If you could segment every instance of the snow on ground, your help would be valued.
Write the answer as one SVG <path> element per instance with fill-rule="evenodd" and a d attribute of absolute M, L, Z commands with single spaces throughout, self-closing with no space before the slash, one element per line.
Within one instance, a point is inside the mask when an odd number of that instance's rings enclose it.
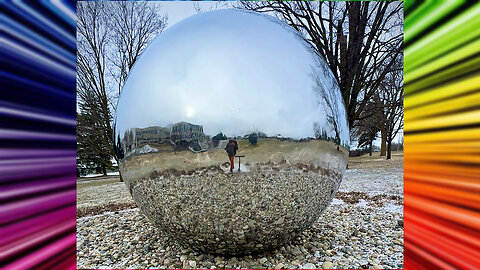
<path fill-rule="evenodd" d="M 344 175 L 339 191 L 343 192 L 358 191 L 366 193 L 369 195 L 385 194 L 402 196 L 403 192 L 403 167 L 395 167 L 393 168 L 358 169 L 347 170 Z"/>
<path fill-rule="evenodd" d="M 86 178 L 91 178 L 103 176 L 103 174 L 89 174 L 82 177 Z M 116 172 L 111 172 L 107 173 L 107 176 L 119 176 L 119 172 L 118 171 Z"/>
<path fill-rule="evenodd" d="M 77 210 L 86 207 L 91 207 L 109 204 L 134 203 L 124 183 L 123 182 L 119 182 L 119 178 L 115 178 L 111 179 L 110 178 L 106 180 L 97 180 L 77 183 Z"/>
<path fill-rule="evenodd" d="M 356 268 L 395 269 L 403 267 L 403 153 L 394 153 L 392 160 L 386 160 L 375 153 L 373 157 L 363 156 L 349 159 L 349 168 L 334 199 L 318 221 L 298 239 L 287 245 L 269 253 L 239 257 L 228 257 L 205 255 L 180 246 L 158 231 L 135 206 L 127 189 L 117 176 L 101 177 L 86 181 L 82 179 L 77 182 L 77 268 L 97 268 L 254 268 Z"/>

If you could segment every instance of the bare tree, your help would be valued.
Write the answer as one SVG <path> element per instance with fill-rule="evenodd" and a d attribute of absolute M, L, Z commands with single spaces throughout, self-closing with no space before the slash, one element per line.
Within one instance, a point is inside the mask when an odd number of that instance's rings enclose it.
<path fill-rule="evenodd" d="M 147 45 L 159 34 L 166 28 L 168 19 L 166 15 L 162 16 L 160 12 L 160 6 L 156 3 L 150 3 L 143 1 L 134 1 L 128 2 L 124 1 L 110 3 L 110 13 L 112 32 L 111 36 L 113 51 L 109 56 L 109 58 L 116 69 L 112 71 L 114 79 L 116 80 L 118 92 L 119 95 L 129 72 Z"/>
<path fill-rule="evenodd" d="M 358 138 L 358 147 L 368 147 L 369 155 L 372 156 L 373 146 L 373 142 L 377 138 L 377 134 L 381 128 L 379 124 L 382 120 L 382 114 L 378 107 L 378 99 L 369 102 L 362 113 L 363 114 L 369 115 L 369 117 L 360 117 L 358 125 L 352 130 L 355 138 Z"/>
<path fill-rule="evenodd" d="M 361 2 L 353 1 L 349 2 L 323 1 L 318 2 L 302 1 L 269 1 L 267 2 L 245 1 L 240 3 L 238 7 L 270 14 L 287 23 L 303 35 L 306 40 L 325 58 L 339 85 L 345 103 L 350 129 L 354 126 L 371 98 L 377 91 L 386 74 L 391 71 L 393 62 L 401 52 L 403 39 L 403 3 L 386 1 L 372 2 L 367 1 Z"/>
<path fill-rule="evenodd" d="M 318 95 L 319 99 L 318 101 L 325 105 L 327 122 L 331 127 L 335 134 L 334 141 L 337 144 L 341 144 L 339 121 L 341 118 L 340 111 L 344 109 L 339 107 L 339 103 L 336 97 L 336 82 L 329 82 L 327 72 L 323 78 L 328 80 L 323 82 L 319 75 L 312 71 L 311 75 L 315 83 L 314 90 Z"/>
<path fill-rule="evenodd" d="M 220 0 L 218 1 L 214 1 L 194 2 L 193 4 L 194 8 L 197 13 L 202 13 L 207 11 L 211 11 L 223 8 L 228 8 L 232 7 L 231 3 L 228 2 L 230 1 Z M 207 5 L 207 7 L 203 6 L 206 5 Z"/>
<path fill-rule="evenodd" d="M 397 59 L 394 70 L 388 73 L 382 84 L 382 91 L 379 92 L 379 99 L 382 116 L 381 126 L 380 127 L 384 132 L 386 136 L 387 152 L 386 159 L 391 159 L 392 143 L 393 138 L 397 135 L 399 131 L 403 129 L 403 71 L 400 69 L 403 65 L 402 61 Z"/>
<path fill-rule="evenodd" d="M 77 9 L 77 93 L 81 110 L 92 110 L 90 122 L 97 122 L 96 126 L 101 129 L 101 141 L 104 146 L 113 146 L 113 135 L 111 123 L 112 115 L 109 106 L 107 79 L 107 61 L 108 41 L 111 28 L 107 15 L 105 2 L 79 2 Z M 113 156 L 113 147 L 102 148 L 107 152 L 101 154 Z"/>
<path fill-rule="evenodd" d="M 78 106 L 82 115 L 88 115 L 90 123 L 95 122 L 96 128 L 100 129 L 101 141 L 104 147 L 97 147 L 104 152 L 100 153 L 103 159 L 107 155 L 114 158 L 118 161 L 114 149 L 113 113 L 116 106 L 116 101 L 130 70 L 146 47 L 166 26 L 167 16 L 160 16 L 158 4 L 143 2 L 124 2 L 82 1 L 77 4 L 77 84 Z"/>

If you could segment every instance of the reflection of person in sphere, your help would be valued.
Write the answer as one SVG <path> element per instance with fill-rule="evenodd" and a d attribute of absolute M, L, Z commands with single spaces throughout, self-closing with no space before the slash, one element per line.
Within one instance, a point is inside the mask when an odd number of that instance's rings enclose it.
<path fill-rule="evenodd" d="M 229 139 L 229 141 L 226 146 L 224 150 L 226 151 L 229 157 L 230 165 L 230 172 L 233 172 L 234 166 L 234 158 L 238 149 L 238 145 L 236 141 L 233 139 Z"/>

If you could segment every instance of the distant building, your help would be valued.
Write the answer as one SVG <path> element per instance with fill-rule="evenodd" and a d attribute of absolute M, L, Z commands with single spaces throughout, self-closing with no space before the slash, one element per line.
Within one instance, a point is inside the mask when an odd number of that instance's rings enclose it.
<path fill-rule="evenodd" d="M 205 138 L 205 135 L 203 131 L 203 126 L 201 125 L 196 125 L 185 122 L 179 122 L 172 126 L 170 134 L 170 141 L 174 144 L 181 141 L 190 142 L 201 140 Z"/>
<path fill-rule="evenodd" d="M 204 134 L 203 130 L 203 126 L 191 124 L 186 122 L 180 122 L 171 126 L 163 127 L 157 126 L 153 126 L 145 128 L 133 128 L 125 131 L 121 144 L 119 148 L 127 155 L 134 151 L 147 146 L 150 147 L 162 144 L 173 144 L 176 150 L 189 149 L 192 151 L 197 152 L 206 150 L 209 146 L 210 141 L 210 137 Z"/>

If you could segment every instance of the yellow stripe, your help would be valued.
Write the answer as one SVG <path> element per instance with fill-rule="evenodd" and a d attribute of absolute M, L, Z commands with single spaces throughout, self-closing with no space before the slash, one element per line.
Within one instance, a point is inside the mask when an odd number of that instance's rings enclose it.
<path fill-rule="evenodd" d="M 465 96 L 445 101 L 425 106 L 420 107 L 413 109 L 405 111 L 405 121 L 408 121 L 421 118 L 430 115 L 434 115 L 442 113 L 445 113 L 461 109 L 469 106 L 470 105 L 480 105 L 480 92 L 472 95 Z"/>
<path fill-rule="evenodd" d="M 405 109 L 415 106 L 445 98 L 451 97 L 457 95 L 475 90 L 480 88 L 480 78 L 479 73 L 473 77 L 458 80 L 449 84 L 432 89 L 425 92 L 405 97 L 404 101 L 404 105 Z"/>
<path fill-rule="evenodd" d="M 480 110 L 474 111 L 439 117 L 432 118 L 421 120 L 416 121 L 414 120 L 405 122 L 405 131 L 408 132 L 419 130 L 439 128 L 455 126 L 461 125 L 480 124 Z"/>
<path fill-rule="evenodd" d="M 473 129 L 452 130 L 422 134 L 410 134 L 404 137 L 405 145 L 416 144 L 428 143 L 439 142 L 446 143 L 444 142 L 461 141 L 480 141 L 480 128 L 471 128 Z"/>

